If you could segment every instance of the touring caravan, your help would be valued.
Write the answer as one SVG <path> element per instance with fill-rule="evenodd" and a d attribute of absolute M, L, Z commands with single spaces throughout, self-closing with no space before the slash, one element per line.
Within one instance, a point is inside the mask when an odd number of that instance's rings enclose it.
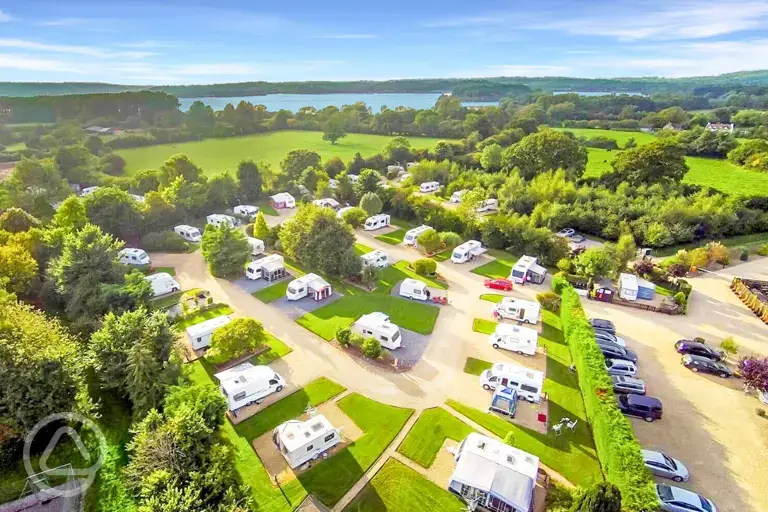
<path fill-rule="evenodd" d="M 82 189 L 81 190 L 80 195 L 83 196 L 87 196 L 93 193 L 97 190 L 101 188 L 100 186 L 92 186 L 90 187 L 86 187 Z"/>
<path fill-rule="evenodd" d="M 487 249 L 483 247 L 480 241 L 470 240 L 456 247 L 451 256 L 451 261 L 455 263 L 460 264 L 471 260 L 478 256 L 487 252 Z"/>
<path fill-rule="evenodd" d="M 506 363 L 496 363 L 491 368 L 483 371 L 480 376 L 480 383 L 484 389 L 491 390 L 495 389 L 499 386 L 515 389 L 520 397 L 534 403 L 540 402 L 544 381 L 544 373 L 540 371 L 534 370 L 514 364 Z"/>
<path fill-rule="evenodd" d="M 486 199 L 480 203 L 476 209 L 476 212 L 481 213 L 492 211 L 496 211 L 499 209 L 498 204 L 498 199 Z"/>
<path fill-rule="evenodd" d="M 425 182 L 420 184 L 419 188 L 421 193 L 428 193 L 436 191 L 440 188 L 440 183 L 435 181 L 430 181 L 432 182 Z"/>
<path fill-rule="evenodd" d="M 628 301 L 635 301 L 638 297 L 638 281 L 636 275 L 625 273 L 621 273 L 619 277 L 619 297 Z"/>
<path fill-rule="evenodd" d="M 370 231 L 380 229 L 389 226 L 391 218 L 389 214 L 379 214 L 370 217 L 366 219 L 364 226 L 364 231 Z"/>
<path fill-rule="evenodd" d="M 346 175 L 350 183 L 354 184 L 355 182 L 356 184 L 359 179 L 359 175 L 353 174 L 348 174 Z"/>
<path fill-rule="evenodd" d="M 305 421 L 291 420 L 280 425 L 273 430 L 273 442 L 286 460 L 291 468 L 296 468 L 311 460 L 317 460 L 322 454 L 342 441 L 340 429 L 334 428 L 324 415 L 316 415 Z"/>
<path fill-rule="evenodd" d="M 273 207 L 277 209 L 294 208 L 296 204 L 295 199 L 290 193 L 285 192 L 281 192 L 270 197 L 270 201 Z"/>
<path fill-rule="evenodd" d="M 231 319 L 228 315 L 222 315 L 188 327 L 186 329 L 186 334 L 188 339 L 194 350 L 198 350 L 209 346 L 211 341 L 212 334 L 219 328 L 230 323 Z"/>
<path fill-rule="evenodd" d="M 389 265 L 389 261 L 387 253 L 381 250 L 377 249 L 361 256 L 363 267 L 383 268 Z"/>
<path fill-rule="evenodd" d="M 285 385 L 284 379 L 267 366 L 256 366 L 247 361 L 231 368 L 213 375 L 220 382 L 220 389 L 227 400 L 230 411 L 235 411 L 244 406 L 259 402 L 267 396 L 273 393 L 282 391 Z"/>
<path fill-rule="evenodd" d="M 338 210 L 337 213 L 337 218 L 343 219 L 344 213 L 356 207 L 346 206 L 348 207 L 343 207 Z"/>
<path fill-rule="evenodd" d="M 509 319 L 525 323 L 534 324 L 538 323 L 540 312 L 540 305 L 537 301 L 532 301 L 510 297 L 504 297 L 501 302 L 495 305 L 492 309 L 493 316 L 502 319 Z"/>
<path fill-rule="evenodd" d="M 535 355 L 537 348 L 538 332 L 530 328 L 507 324 L 498 324 L 494 333 L 489 336 L 489 344 L 496 349 L 502 348 L 517 353 L 531 356 Z"/>
<path fill-rule="evenodd" d="M 431 294 L 427 286 L 424 282 L 411 278 L 407 278 L 402 281 L 399 292 L 401 296 L 413 299 L 422 300 L 428 300 Z"/>
<path fill-rule="evenodd" d="M 310 273 L 293 280 L 288 285 L 286 292 L 286 298 L 289 300 L 299 300 L 308 296 L 314 300 L 319 301 L 329 297 L 332 293 L 332 288 L 330 284 L 325 281 L 322 277 L 314 273 Z"/>
<path fill-rule="evenodd" d="M 547 272 L 546 268 L 539 265 L 537 258 L 530 256 L 524 255 L 514 265 L 510 274 L 509 279 L 518 284 L 523 284 L 526 282 L 531 282 L 535 284 L 539 284 L 543 283 Z"/>
<path fill-rule="evenodd" d="M 407 231 L 403 239 L 403 244 L 410 246 L 416 246 L 418 237 L 423 233 L 428 230 L 433 229 L 429 226 L 425 225 L 420 226 Z"/>
<path fill-rule="evenodd" d="M 450 202 L 456 204 L 457 204 L 461 203 L 463 196 L 467 191 L 465 190 L 458 190 L 460 191 L 453 192 L 450 198 Z"/>
<path fill-rule="evenodd" d="M 263 241 L 259 239 L 252 237 L 246 237 L 246 240 L 251 248 L 251 255 L 256 256 L 263 254 L 265 251 L 265 245 Z"/>
<path fill-rule="evenodd" d="M 378 312 L 374 312 L 362 316 L 352 324 L 352 330 L 364 336 L 369 336 L 373 337 L 380 342 L 383 347 L 392 350 L 399 348 L 402 344 L 402 337 L 398 326 L 390 322 L 390 317 L 384 313 Z"/>
<path fill-rule="evenodd" d="M 199 229 L 195 227 L 187 225 L 179 225 L 174 227 L 174 232 L 181 236 L 185 240 L 189 242 L 199 243 L 202 236 Z"/>
<path fill-rule="evenodd" d="M 327 207 L 336 210 L 340 209 L 340 203 L 334 199 L 330 198 L 324 198 L 313 200 L 313 204 L 323 207 Z"/>
<path fill-rule="evenodd" d="M 156 297 L 170 293 L 175 292 L 180 290 L 180 284 L 169 274 L 164 272 L 161 272 L 144 277 L 150 283 L 154 297 Z"/>
<path fill-rule="evenodd" d="M 126 248 L 119 251 L 118 256 L 118 261 L 123 264 L 141 266 L 150 264 L 150 259 L 148 255 L 144 250 L 137 248 Z"/>
<path fill-rule="evenodd" d="M 338 180 L 334 179 L 329 179 L 328 186 L 329 188 L 334 190 L 338 188 L 340 184 Z"/>
<path fill-rule="evenodd" d="M 240 215 L 247 217 L 252 221 L 255 219 L 259 211 L 259 207 L 251 205 L 236 205 L 233 210 L 235 214 Z"/>
<path fill-rule="evenodd" d="M 286 275 L 284 260 L 282 256 L 278 254 L 273 254 L 251 262 L 246 266 L 246 278 L 253 280 L 262 279 L 269 281 L 273 281 L 282 278 Z"/>
<path fill-rule="evenodd" d="M 207 224 L 219 227 L 224 224 L 228 225 L 233 228 L 237 226 L 238 222 L 236 218 L 229 215 L 221 214 L 212 214 L 207 216 Z"/>

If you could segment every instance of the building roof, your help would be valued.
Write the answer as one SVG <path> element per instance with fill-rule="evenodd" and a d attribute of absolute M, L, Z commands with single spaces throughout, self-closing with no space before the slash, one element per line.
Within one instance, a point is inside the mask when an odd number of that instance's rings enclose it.
<path fill-rule="evenodd" d="M 189 337 L 197 337 L 201 335 L 207 334 L 227 324 L 232 320 L 228 315 L 222 315 L 217 317 L 216 317 L 194 325 L 187 327 L 186 330 Z"/>
<path fill-rule="evenodd" d="M 229 395 L 233 395 L 247 388 L 249 383 L 271 378 L 276 373 L 267 366 L 256 366 L 248 362 L 244 362 L 224 371 L 214 374 L 214 377 L 219 380 L 222 388 L 224 388 Z"/>
<path fill-rule="evenodd" d="M 323 437 L 335 429 L 328 419 L 323 415 L 317 415 L 305 421 L 291 420 L 279 425 L 276 430 L 282 445 L 290 452 L 302 447 L 316 439 Z"/>

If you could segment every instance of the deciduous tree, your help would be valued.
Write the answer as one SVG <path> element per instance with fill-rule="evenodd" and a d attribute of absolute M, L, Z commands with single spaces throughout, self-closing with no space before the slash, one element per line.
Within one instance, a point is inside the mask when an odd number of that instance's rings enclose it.
<path fill-rule="evenodd" d="M 253 352 L 265 344 L 267 340 L 266 333 L 262 324 L 252 318 L 236 318 L 226 325 L 216 330 L 212 336 L 210 348 L 206 354 L 206 359 L 215 364 L 221 364 Z"/>
<path fill-rule="evenodd" d="M 0 282 L 5 282 L 7 290 L 17 293 L 23 293 L 27 291 L 32 281 L 38 276 L 38 266 L 37 262 L 26 248 L 17 243 L 0 245 Z"/>
<path fill-rule="evenodd" d="M 225 223 L 218 227 L 208 225 L 203 234 L 201 242 L 201 251 L 211 274 L 217 277 L 224 277 L 242 273 L 245 265 L 251 253 L 251 249 L 242 232 L 235 230 Z"/>
<path fill-rule="evenodd" d="M 368 214 L 370 216 L 376 215 L 382 211 L 383 206 L 383 202 L 375 192 L 366 192 L 362 197 L 360 201 L 360 207 L 365 210 Z"/>
<path fill-rule="evenodd" d="M 663 184 L 681 181 L 688 170 L 688 166 L 685 162 L 685 151 L 683 147 L 671 140 L 660 139 L 639 147 L 622 152 L 615 159 L 612 164 L 615 173 L 620 181 L 625 181 L 634 186 L 659 183 Z"/>
<path fill-rule="evenodd" d="M 330 141 L 333 145 L 338 140 L 346 136 L 347 132 L 346 131 L 344 117 L 340 114 L 335 114 L 323 125 L 323 140 Z"/>
<path fill-rule="evenodd" d="M 142 213 L 140 204 L 128 193 L 115 187 L 102 187 L 86 197 L 84 202 L 88 218 L 94 224 L 99 226 L 105 232 L 123 239 L 129 238 L 137 234 L 142 221 Z"/>
<path fill-rule="evenodd" d="M 421 246 L 425 253 L 433 253 L 442 247 L 443 243 L 437 231 L 433 229 L 430 229 L 423 232 L 417 239 L 419 246 Z"/>
<path fill-rule="evenodd" d="M 262 189 L 262 179 L 261 172 L 257 164 L 252 160 L 244 160 L 239 163 L 237 171 L 237 178 L 240 198 L 244 201 L 256 201 L 261 197 Z"/>
<path fill-rule="evenodd" d="M 502 149 L 500 145 L 496 144 L 491 144 L 483 149 L 479 159 L 482 166 L 486 171 L 491 172 L 497 171 L 501 168 L 502 160 Z"/>
<path fill-rule="evenodd" d="M 522 177 L 529 180 L 538 174 L 548 171 L 560 169 L 565 170 L 572 179 L 581 177 L 586 167 L 587 159 L 587 151 L 575 140 L 562 133 L 546 129 L 527 136 L 518 143 L 510 148 L 504 155 L 504 167 L 509 170 L 519 168 Z"/>

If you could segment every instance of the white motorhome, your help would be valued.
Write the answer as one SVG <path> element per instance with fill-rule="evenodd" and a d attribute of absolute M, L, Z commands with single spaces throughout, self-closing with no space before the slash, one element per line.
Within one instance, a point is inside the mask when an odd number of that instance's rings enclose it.
<path fill-rule="evenodd" d="M 398 326 L 390 322 L 390 317 L 384 313 L 378 312 L 374 312 L 362 316 L 352 324 L 351 329 L 360 334 L 373 337 L 379 341 L 383 347 L 392 350 L 396 349 L 402 346 L 402 337 Z"/>
<path fill-rule="evenodd" d="M 379 214 L 367 218 L 364 224 L 364 231 L 370 231 L 380 229 L 389 226 L 391 218 L 389 214 Z"/>
<path fill-rule="evenodd" d="M 296 468 L 311 460 L 317 460 L 322 454 L 342 441 L 341 430 L 334 428 L 324 415 L 317 415 L 305 421 L 291 420 L 280 425 L 273 430 L 273 442 L 286 460 L 291 468 Z"/>
<path fill-rule="evenodd" d="M 495 305 L 492 309 L 492 315 L 505 319 L 509 319 L 525 323 L 534 324 L 538 323 L 540 314 L 540 305 L 537 301 L 532 301 L 510 297 L 504 297 L 501 302 Z"/>
<path fill-rule="evenodd" d="M 247 278 L 253 280 L 264 279 L 270 282 L 285 276 L 285 266 L 283 257 L 278 254 L 272 254 L 248 263 L 245 274 Z"/>
<path fill-rule="evenodd" d="M 421 193 L 428 193 L 436 191 L 440 188 L 440 183 L 435 181 L 430 181 L 432 182 L 425 182 L 420 184 L 419 188 Z"/>
<path fill-rule="evenodd" d="M 230 411 L 235 411 L 241 407 L 260 402 L 264 398 L 273 393 L 282 391 L 285 385 L 284 379 L 267 366 L 255 366 L 249 362 L 245 362 L 213 375 L 220 383 L 220 389 L 227 400 Z"/>
<path fill-rule="evenodd" d="M 153 297 L 157 297 L 166 294 L 178 291 L 180 290 L 180 284 L 169 274 L 164 272 L 161 272 L 144 277 L 150 283 L 153 293 Z"/>
<path fill-rule="evenodd" d="M 219 328 L 230 323 L 231 319 L 228 315 L 222 315 L 188 327 L 186 329 L 186 334 L 188 339 L 194 350 L 198 350 L 209 346 L 211 341 L 212 334 Z"/>
<path fill-rule="evenodd" d="M 343 207 L 338 210 L 337 213 L 337 218 L 343 218 L 344 213 L 354 208 L 355 207 L 348 206 L 347 207 Z"/>
<path fill-rule="evenodd" d="M 189 242 L 200 243 L 202 235 L 199 229 L 195 227 L 187 225 L 179 225 L 174 227 L 174 232 L 181 236 L 185 240 Z"/>
<path fill-rule="evenodd" d="M 517 353 L 531 356 L 535 355 L 538 344 L 538 333 L 535 329 L 507 324 L 498 324 L 494 333 L 489 336 L 489 344 L 496 349 L 503 348 Z"/>
<path fill-rule="evenodd" d="M 457 204 L 461 203 L 463 196 L 467 191 L 465 190 L 458 190 L 460 191 L 453 192 L 450 198 L 450 202 L 456 204 Z"/>
<path fill-rule="evenodd" d="M 368 267 L 383 268 L 389 265 L 389 259 L 387 253 L 381 250 L 377 249 L 361 256 L 362 263 L 364 267 Z"/>
<path fill-rule="evenodd" d="M 81 188 L 80 195 L 83 196 L 87 196 L 93 193 L 97 190 L 101 188 L 100 186 L 92 186 L 90 187 L 86 187 L 82 189 Z"/>
<path fill-rule="evenodd" d="M 470 240 L 454 248 L 451 258 L 452 262 L 459 264 L 469 261 L 480 255 L 484 254 L 488 250 L 483 247 L 480 241 Z"/>
<path fill-rule="evenodd" d="M 424 282 L 411 278 L 407 278 L 402 281 L 399 292 L 401 296 L 413 299 L 422 300 L 427 300 L 430 298 L 431 294 L 427 286 Z"/>
<path fill-rule="evenodd" d="M 486 199 L 480 203 L 476 209 L 476 212 L 481 213 L 492 211 L 496 211 L 499 209 L 498 204 L 498 199 Z"/>
<path fill-rule="evenodd" d="M 148 255 L 144 250 L 137 248 L 126 248 L 119 251 L 118 256 L 118 261 L 123 264 L 141 266 L 150 264 L 150 259 Z"/>
<path fill-rule="evenodd" d="M 234 213 L 238 215 L 246 216 L 252 221 L 255 219 L 259 211 L 259 207 L 252 205 L 238 205 L 233 208 Z"/>
<path fill-rule="evenodd" d="M 433 229 L 429 226 L 425 225 L 422 225 L 407 231 L 403 239 L 403 245 L 415 246 L 418 244 L 417 240 L 420 235 L 426 231 Z"/>
<path fill-rule="evenodd" d="M 256 256 L 263 254 L 265 251 L 265 245 L 263 241 L 259 239 L 252 237 L 246 237 L 246 240 L 251 248 L 251 255 Z"/>
<path fill-rule="evenodd" d="M 329 297 L 332 293 L 332 286 L 320 276 L 314 273 L 310 273 L 293 280 L 288 285 L 286 292 L 286 298 L 289 300 L 299 300 L 308 296 L 314 300 L 319 301 Z"/>
<path fill-rule="evenodd" d="M 228 225 L 233 228 L 237 226 L 238 222 L 236 218 L 229 215 L 221 214 L 211 214 L 206 217 L 207 224 L 219 227 L 224 224 Z"/>
<path fill-rule="evenodd" d="M 534 403 L 540 402 L 544 381 L 544 373 L 540 371 L 534 370 L 514 364 L 506 363 L 496 363 L 491 368 L 483 371 L 480 376 L 480 383 L 485 390 L 494 390 L 499 386 L 515 389 L 520 397 Z"/>

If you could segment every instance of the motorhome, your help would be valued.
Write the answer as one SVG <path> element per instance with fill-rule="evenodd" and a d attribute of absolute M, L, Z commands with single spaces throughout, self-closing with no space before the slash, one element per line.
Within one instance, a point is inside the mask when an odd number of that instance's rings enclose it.
<path fill-rule="evenodd" d="M 418 300 L 428 300 L 431 294 L 427 286 L 424 282 L 411 278 L 407 278 L 402 281 L 399 292 L 400 296 Z"/>
<path fill-rule="evenodd" d="M 496 349 L 504 349 L 521 354 L 532 356 L 535 355 L 538 345 L 538 332 L 534 329 L 515 325 L 505 324 L 498 324 L 494 332 L 489 337 L 489 344 Z"/>
<path fill-rule="evenodd" d="M 200 243 L 202 235 L 199 229 L 195 227 L 187 225 L 179 225 L 174 227 L 174 232 L 181 236 L 185 240 L 189 242 Z"/>
<path fill-rule="evenodd" d="M 534 403 L 540 403 L 544 381 L 544 373 L 540 371 L 534 370 L 514 364 L 506 363 L 496 363 L 491 368 L 483 371 L 480 376 L 480 383 L 485 390 L 493 390 L 500 386 L 517 390 L 518 396 Z"/>
<path fill-rule="evenodd" d="M 319 301 L 331 296 L 332 292 L 332 286 L 320 276 L 314 273 L 310 273 L 293 280 L 288 285 L 286 292 L 286 298 L 289 300 L 299 300 L 308 296 L 314 300 Z"/>
<path fill-rule="evenodd" d="M 100 186 L 92 186 L 90 187 L 86 187 L 82 189 L 81 188 L 80 195 L 83 196 L 87 196 L 93 193 L 97 190 L 101 188 Z"/>
<path fill-rule="evenodd" d="M 316 415 L 304 421 L 290 420 L 280 425 L 273 430 L 272 441 L 288 463 L 291 468 L 296 468 L 312 460 L 317 460 L 327 451 L 342 441 L 341 430 L 335 428 L 324 415 Z"/>
<path fill-rule="evenodd" d="M 392 350 L 396 349 L 402 346 L 402 337 L 398 326 L 390 322 L 390 317 L 384 313 L 378 312 L 374 312 L 362 316 L 352 324 L 352 330 L 367 337 L 369 336 L 373 337 L 380 342 L 383 347 Z"/>
<path fill-rule="evenodd" d="M 523 284 L 526 282 L 531 282 L 535 284 L 539 284 L 543 283 L 547 272 L 546 268 L 539 265 L 537 258 L 530 256 L 524 255 L 516 262 L 511 271 L 509 279 L 518 284 Z"/>
<path fill-rule="evenodd" d="M 465 190 L 458 190 L 460 191 L 453 192 L 450 198 L 450 202 L 456 204 L 457 204 L 461 203 L 463 196 L 467 191 Z"/>
<path fill-rule="evenodd" d="M 418 237 L 427 230 L 434 229 L 426 225 L 422 225 L 415 228 L 408 230 L 405 235 L 403 239 L 403 244 L 410 246 L 416 246 Z"/>
<path fill-rule="evenodd" d="M 273 207 L 277 209 L 294 208 L 296 204 L 295 199 L 290 193 L 285 192 L 281 192 L 270 197 L 270 201 Z"/>
<path fill-rule="evenodd" d="M 340 203 L 334 199 L 330 198 L 324 198 L 313 200 L 313 204 L 323 207 L 327 207 L 336 210 L 340 209 Z"/>
<path fill-rule="evenodd" d="M 263 241 L 259 239 L 252 237 L 246 237 L 246 241 L 247 241 L 251 249 L 251 255 L 256 256 L 263 254 L 265 251 L 265 245 Z"/>
<path fill-rule="evenodd" d="M 387 253 L 381 250 L 377 249 L 361 256 L 363 267 L 383 268 L 389 266 L 389 259 Z"/>
<path fill-rule="evenodd" d="M 186 328 L 186 334 L 188 339 L 194 350 L 197 350 L 205 348 L 209 346 L 214 332 L 221 327 L 230 323 L 231 319 L 228 315 L 222 315 L 217 317 L 207 320 L 198 324 L 193 325 Z"/>
<path fill-rule="evenodd" d="M 150 259 L 148 255 L 144 250 L 137 248 L 126 248 L 119 251 L 118 256 L 118 261 L 123 264 L 141 266 L 150 264 Z"/>
<path fill-rule="evenodd" d="M 264 279 L 270 282 L 281 278 L 286 275 L 284 260 L 282 256 L 278 254 L 273 254 L 251 262 L 246 266 L 246 278 L 253 280 Z"/>
<path fill-rule="evenodd" d="M 388 176 L 392 176 L 394 177 L 399 176 L 405 173 L 405 169 L 401 166 L 397 165 L 389 165 L 387 168 L 387 174 Z"/>
<path fill-rule="evenodd" d="M 498 199 L 486 199 L 479 204 L 476 209 L 476 212 L 481 213 L 492 211 L 496 211 L 499 209 L 498 204 Z"/>
<path fill-rule="evenodd" d="M 451 257 L 452 262 L 459 264 L 472 260 L 477 256 L 481 255 L 487 252 L 487 249 L 483 247 L 480 241 L 470 240 L 454 248 Z"/>
<path fill-rule="evenodd" d="M 156 297 L 170 293 L 175 292 L 180 290 L 180 284 L 169 274 L 164 272 L 161 272 L 144 277 L 150 283 L 154 297 Z"/>
<path fill-rule="evenodd" d="M 225 224 L 233 228 L 238 225 L 238 221 L 236 218 L 229 215 L 221 214 L 211 214 L 206 217 L 207 224 L 219 227 Z"/>
<path fill-rule="evenodd" d="M 379 214 L 367 218 L 364 224 L 364 231 L 370 231 L 380 229 L 389 226 L 391 218 L 389 214 Z"/>
<path fill-rule="evenodd" d="M 432 182 L 425 182 L 420 184 L 419 188 L 421 193 L 428 193 L 436 191 L 440 188 L 440 183 L 435 181 L 430 181 Z"/>
<path fill-rule="evenodd" d="M 238 205 L 233 208 L 234 213 L 238 215 L 244 216 L 248 218 L 252 221 L 255 219 L 259 211 L 259 207 L 251 205 Z"/>
<path fill-rule="evenodd" d="M 254 403 L 258 403 L 270 394 L 282 391 L 285 385 L 285 381 L 282 377 L 267 366 L 255 366 L 249 362 L 245 362 L 213 375 L 220 382 L 220 390 L 227 400 L 230 411 L 235 411 L 240 408 Z"/>
<path fill-rule="evenodd" d="M 540 305 L 537 301 L 532 301 L 510 297 L 504 297 L 501 302 L 495 305 L 492 309 L 492 316 L 503 319 L 509 319 L 525 323 L 534 324 L 538 323 L 540 314 Z"/>

